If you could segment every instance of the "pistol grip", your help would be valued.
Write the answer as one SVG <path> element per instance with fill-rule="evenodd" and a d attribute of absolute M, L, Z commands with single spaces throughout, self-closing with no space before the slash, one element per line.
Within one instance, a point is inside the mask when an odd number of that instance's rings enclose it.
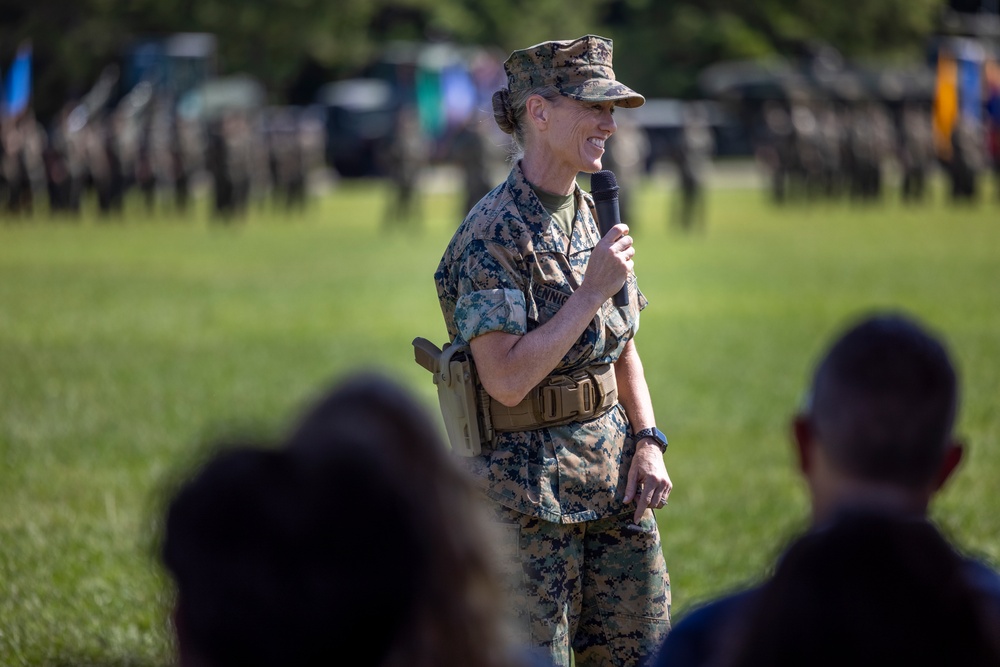
<path fill-rule="evenodd" d="M 428 340 L 421 337 L 417 337 L 413 341 L 415 361 L 427 370 L 434 374 L 439 372 L 440 357 L 442 352 L 438 347 Z"/>

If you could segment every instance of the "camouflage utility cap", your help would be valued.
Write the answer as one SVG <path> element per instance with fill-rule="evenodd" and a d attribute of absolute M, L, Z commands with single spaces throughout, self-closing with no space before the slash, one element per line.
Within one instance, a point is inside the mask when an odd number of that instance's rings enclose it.
<path fill-rule="evenodd" d="M 645 101 L 644 97 L 616 80 L 612 65 L 612 40 L 594 35 L 588 35 L 572 41 L 551 41 L 513 52 L 503 66 L 508 78 L 508 88 L 511 93 L 552 85 L 563 95 L 579 100 L 596 102 L 615 101 L 616 105 L 629 108 L 641 106 Z"/>

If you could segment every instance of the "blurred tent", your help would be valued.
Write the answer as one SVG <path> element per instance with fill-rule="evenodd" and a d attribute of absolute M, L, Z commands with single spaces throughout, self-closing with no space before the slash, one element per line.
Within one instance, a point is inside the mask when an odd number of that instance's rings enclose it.
<path fill-rule="evenodd" d="M 797 73 L 791 64 L 784 59 L 771 59 L 727 61 L 718 63 L 703 70 L 698 79 L 700 88 L 710 98 L 726 102 L 738 102 L 745 99 L 785 99 L 798 82 Z"/>
<path fill-rule="evenodd" d="M 263 107 L 267 100 L 266 90 L 261 82 L 249 75 L 239 74 L 230 76 L 209 79 L 181 97 L 178 108 L 180 113 L 186 117 L 197 118 L 207 121 L 214 121 L 230 111 L 239 111 L 248 112 L 258 110 Z"/>
<path fill-rule="evenodd" d="M 394 103 L 392 85 L 383 80 L 372 78 L 360 78 L 337 81 L 328 84 L 321 88 L 318 94 L 318 101 L 327 106 L 333 106 L 357 112 L 371 111 L 388 108 Z"/>
<path fill-rule="evenodd" d="M 699 85 L 708 97 L 727 103 L 772 101 L 797 102 L 822 101 L 850 104 L 868 101 L 877 101 L 890 104 L 905 102 L 931 102 L 934 91 L 934 70 L 928 66 L 886 66 L 807 62 L 803 63 L 777 59 L 723 62 L 705 69 L 700 75 Z"/>
<path fill-rule="evenodd" d="M 217 36 L 206 33 L 174 33 L 154 36 L 147 35 L 138 37 L 123 49 L 122 60 L 122 85 L 125 90 L 131 90 L 141 83 L 148 82 L 157 94 L 166 93 L 172 96 L 182 96 L 215 76 L 217 43 Z"/>
<path fill-rule="evenodd" d="M 656 160 L 671 159 L 675 155 L 685 121 L 685 109 L 695 103 L 705 115 L 705 119 L 714 136 L 717 155 L 742 155 L 750 150 L 736 121 L 719 100 L 685 100 L 673 98 L 647 98 L 646 103 L 639 108 L 623 110 L 617 113 L 627 114 L 630 120 L 645 131 L 649 144 L 649 154 L 647 158 L 647 169 L 651 169 Z"/>
<path fill-rule="evenodd" d="M 356 78 L 338 81 L 325 85 L 317 93 L 317 103 L 326 109 L 327 163 L 344 176 L 366 176 L 380 173 L 380 152 L 391 138 L 394 128 L 399 102 L 393 85 L 387 81 L 375 78 Z"/>

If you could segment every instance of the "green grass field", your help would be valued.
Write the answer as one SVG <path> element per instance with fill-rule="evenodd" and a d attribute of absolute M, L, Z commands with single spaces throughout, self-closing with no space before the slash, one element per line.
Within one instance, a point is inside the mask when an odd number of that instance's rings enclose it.
<path fill-rule="evenodd" d="M 267 205 L 255 207 L 244 225 L 211 225 L 203 207 L 184 220 L 164 212 L 148 216 L 134 200 L 122 221 L 0 221 L 0 611 L 0 665 L 161 665 L 171 660 L 166 618 L 170 594 L 152 555 L 164 485 L 218 436 L 279 433 L 310 398 L 347 372 L 373 368 L 399 379 L 436 412 L 431 376 L 413 362 L 410 340 L 419 335 L 443 343 L 444 332 L 431 275 L 458 218 L 457 197 L 446 192 L 427 196 L 423 229 L 380 229 L 385 192 L 379 183 L 353 181 L 314 201 L 304 215 L 287 216 Z M 1000 408 L 1000 204 L 954 210 L 940 197 L 922 209 L 905 209 L 893 202 L 866 209 L 838 203 L 775 208 L 755 189 L 719 189 L 710 193 L 707 232 L 685 236 L 665 224 L 673 184 L 659 178 L 638 191 L 635 231 L 639 282 L 650 301 L 637 339 L 660 424 L 672 441 L 666 460 L 676 489 L 660 518 L 677 616 L 698 601 L 765 573 L 783 542 L 806 523 L 805 490 L 795 475 L 787 429 L 813 362 L 835 331 L 861 313 L 878 308 L 904 309 L 945 334 L 960 365 L 965 393 L 959 428 L 971 447 L 965 465 L 932 509 L 936 520 L 964 549 L 1000 563 Z"/>

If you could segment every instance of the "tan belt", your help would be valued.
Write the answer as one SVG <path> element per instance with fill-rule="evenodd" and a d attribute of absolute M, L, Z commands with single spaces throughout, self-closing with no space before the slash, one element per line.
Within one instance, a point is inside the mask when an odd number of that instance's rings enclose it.
<path fill-rule="evenodd" d="M 550 375 L 530 391 L 528 395 L 516 406 L 508 407 L 490 397 L 489 404 L 490 419 L 494 430 L 501 432 L 514 432 L 561 425 L 576 421 L 584 421 L 601 415 L 617 403 L 617 387 L 614 366 L 609 363 L 589 367 L 568 375 Z"/>

